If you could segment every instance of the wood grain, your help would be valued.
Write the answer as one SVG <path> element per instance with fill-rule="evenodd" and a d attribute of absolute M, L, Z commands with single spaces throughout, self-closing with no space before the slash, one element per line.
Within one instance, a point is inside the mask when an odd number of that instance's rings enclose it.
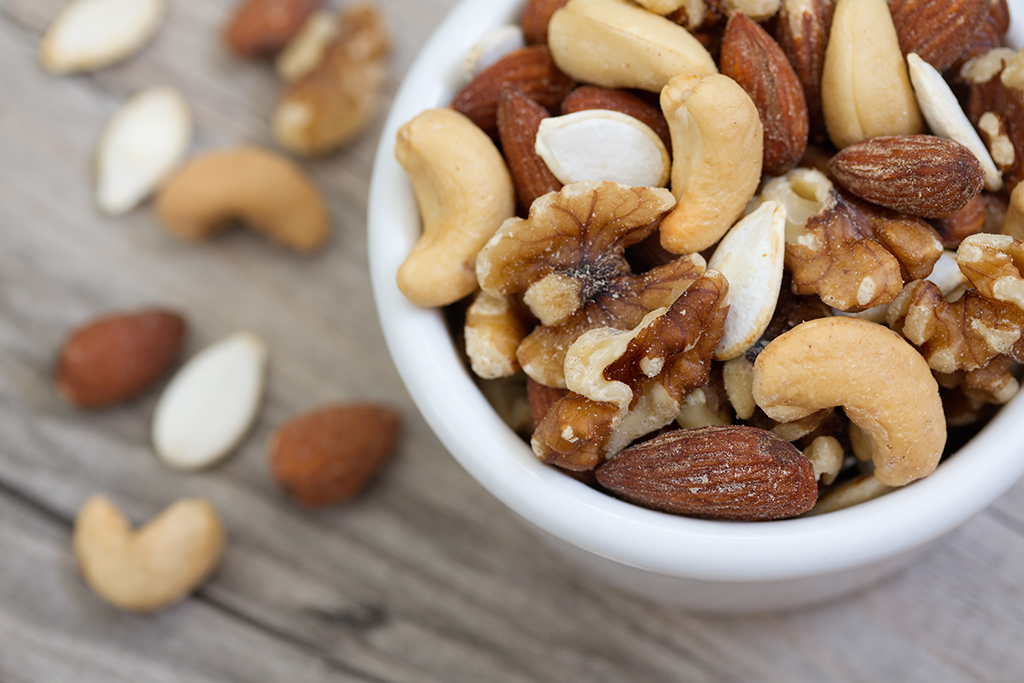
<path fill-rule="evenodd" d="M 63 0 L 1 0 L 0 10 L 0 339 L 0 681 L 360 681 L 389 682 L 756 681 L 1019 681 L 1024 675 L 1024 651 L 1017 643 L 1024 620 L 1024 484 L 937 545 L 922 561 L 880 588 L 834 605 L 796 614 L 724 619 L 687 614 L 622 595 L 563 562 L 456 465 L 416 413 L 387 356 L 372 305 L 366 261 L 365 221 L 367 184 L 380 121 L 349 150 L 307 166 L 330 202 L 336 233 L 325 252 L 308 258 L 290 255 L 249 233 L 236 231 L 203 246 L 181 244 L 161 231 L 148 205 L 116 220 L 98 214 L 92 203 L 92 157 L 97 134 L 121 101 L 143 86 L 167 83 L 183 90 L 194 109 L 198 131 L 194 150 L 245 142 L 271 144 L 268 117 L 280 88 L 268 66 L 235 60 L 220 47 L 218 30 L 232 3 L 227 0 L 173 0 L 166 24 L 151 45 L 127 63 L 93 74 L 55 79 L 36 66 L 37 42 Z M 187 475 L 163 469 L 150 450 L 148 431 L 156 392 L 126 406 L 91 414 L 73 410 L 58 399 L 50 385 L 55 355 L 67 330 L 96 314 L 149 304 L 175 306 L 191 320 L 190 353 L 242 327 L 263 334 L 272 349 L 268 400 L 254 431 L 228 463 L 210 472 Z M 180 496 L 205 495 L 222 512 L 230 535 L 224 568 L 196 596 L 153 618 L 122 615 L 99 601 L 76 576 L 70 552 L 70 522 L 84 498 L 101 490 L 140 523 Z M 390 401 L 408 417 L 397 456 L 366 494 L 350 504 L 312 513 L 290 505 L 269 480 L 264 452 L 267 436 L 285 418 L 328 402 L 351 399 Z M 395 51 L 388 101 L 420 45 L 456 0 L 378 0 L 394 30 Z"/>

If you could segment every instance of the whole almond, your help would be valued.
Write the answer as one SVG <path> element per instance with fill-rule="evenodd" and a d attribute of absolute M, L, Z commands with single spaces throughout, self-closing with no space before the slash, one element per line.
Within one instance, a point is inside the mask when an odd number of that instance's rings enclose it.
<path fill-rule="evenodd" d="M 811 509 L 817 498 L 817 486 L 812 463 L 790 443 L 765 430 L 739 425 L 728 425 L 676 430 L 628 448 L 596 470 L 597 481 L 605 488 L 638 505 L 676 514 L 706 518 L 752 521 L 793 517 Z"/>
<path fill-rule="evenodd" d="M 527 382 L 527 395 L 534 427 L 540 424 L 550 408 L 560 399 L 570 392 L 566 389 L 546 386 L 528 377 Z"/>
<path fill-rule="evenodd" d="M 82 408 L 104 407 L 131 399 L 146 390 L 166 372 L 181 350 L 186 332 L 186 324 L 183 316 L 165 310 L 146 310 L 140 312 L 108 316 L 93 321 L 74 331 L 66 341 L 60 355 L 55 381 L 57 390 L 71 403 Z"/>
<path fill-rule="evenodd" d="M 282 49 L 302 28 L 306 20 L 324 4 L 324 0 L 243 0 L 236 9 L 225 29 L 224 38 L 228 46 L 238 55 L 250 58 L 272 56 Z"/>
<path fill-rule="evenodd" d="M 310 507 L 324 506 L 349 499 L 358 494 L 391 453 L 399 431 L 402 416 L 391 407 L 368 404 L 352 404 L 328 407 L 295 418 L 278 428 L 271 438 L 269 450 L 270 467 L 275 480 L 295 501 Z"/>
<path fill-rule="evenodd" d="M 890 0 L 890 10 L 904 56 L 914 52 L 941 72 L 954 63 L 972 41 L 989 15 L 991 0 L 949 0 L 939 3 L 932 0 Z"/>
<path fill-rule="evenodd" d="M 848 146 L 830 160 L 829 170 L 837 182 L 855 195 L 870 202 L 907 214 L 929 218 L 947 216 L 960 210 L 983 189 L 984 173 L 978 160 L 966 147 L 950 140 L 928 135 L 878 137 Z"/>
<path fill-rule="evenodd" d="M 529 98 L 516 86 L 507 84 L 501 88 L 497 113 L 497 125 L 503 151 L 516 188 L 518 200 L 527 211 L 535 199 L 549 192 L 561 190 L 562 185 L 534 150 L 537 133 L 541 121 L 549 117 L 548 111 Z"/>
<path fill-rule="evenodd" d="M 575 83 L 555 66 L 547 46 L 534 45 L 512 52 L 482 72 L 461 90 L 453 99 L 452 108 L 468 117 L 483 130 L 493 132 L 496 128 L 496 119 L 501 87 L 506 84 L 515 85 L 528 97 L 544 107 L 555 107 L 575 87 Z"/>
<path fill-rule="evenodd" d="M 633 117 L 647 125 L 660 137 L 667 148 L 671 150 L 671 140 L 667 121 L 660 109 L 628 91 L 587 85 L 575 89 L 562 101 L 561 110 L 562 115 L 588 110 L 603 109 L 619 112 Z"/>
<path fill-rule="evenodd" d="M 781 175 L 794 167 L 802 156 L 807 145 L 809 130 L 808 112 L 801 83 L 783 51 L 767 32 L 742 12 L 735 12 L 729 19 L 722 42 L 720 64 L 721 72 L 739 83 L 756 104 L 764 129 L 764 151 L 763 172 L 771 175 Z"/>
<path fill-rule="evenodd" d="M 818 142 L 824 142 L 827 138 L 821 101 L 821 75 L 834 7 L 832 0 L 783 0 L 776 24 L 776 38 L 802 86 L 808 111 L 811 138 Z"/>
<path fill-rule="evenodd" d="M 569 0 L 527 0 L 521 18 L 521 24 L 527 43 L 545 45 L 547 41 L 548 24 L 554 12 L 566 4 Z"/>

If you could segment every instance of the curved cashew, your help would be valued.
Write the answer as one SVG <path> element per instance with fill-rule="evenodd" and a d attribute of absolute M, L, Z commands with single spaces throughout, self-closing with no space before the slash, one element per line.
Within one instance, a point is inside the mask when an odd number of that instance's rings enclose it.
<path fill-rule="evenodd" d="M 823 64 L 821 79 L 821 99 L 826 126 L 830 139 L 839 149 L 871 137 L 891 135 L 908 135 L 923 132 L 924 124 L 911 84 L 907 68 L 886 0 L 837 0 Z"/>
<path fill-rule="evenodd" d="M 155 203 L 159 220 L 169 232 L 187 240 L 201 240 L 211 237 L 237 220 L 287 247 L 300 251 L 310 251 L 322 245 L 329 233 L 329 215 L 325 204 L 310 178 L 296 165 L 284 157 L 256 147 L 244 146 L 207 153 L 191 160 L 161 190 Z"/>
<path fill-rule="evenodd" d="M 666 18 L 622 0 L 572 0 L 553 14 L 548 27 L 548 45 L 557 67 L 575 80 L 611 88 L 636 88 L 658 93 L 673 77 L 681 74 L 708 75 L 718 73 L 714 60 L 698 40 L 685 29 Z"/>
<path fill-rule="evenodd" d="M 124 610 L 136 612 L 152 612 L 177 602 L 198 587 L 218 566 L 222 557 L 225 539 L 224 529 L 214 508 L 204 499 L 185 499 L 175 502 L 138 531 L 132 531 L 129 522 L 115 505 L 102 496 L 93 496 L 84 505 L 76 518 L 73 539 L 75 559 L 87 584 L 103 599 Z"/>
<path fill-rule="evenodd" d="M 670 129 L 673 149 L 673 162 L 671 172 L 671 189 L 677 200 L 676 208 L 663 220 L 660 231 L 662 247 L 676 254 L 702 251 L 717 242 L 739 217 L 756 190 L 761 178 L 763 155 L 763 128 L 756 106 L 747 93 L 731 78 L 718 74 L 702 77 L 683 75 L 672 79 L 661 93 L 661 105 Z"/>
<path fill-rule="evenodd" d="M 870 437 L 872 458 L 878 481 L 889 486 L 898 486 L 930 474 L 937 465 L 945 444 L 946 426 L 937 384 L 925 359 L 897 334 L 880 325 L 855 318 L 831 317 L 802 323 L 769 343 L 755 361 L 753 391 L 756 402 L 771 419 L 786 422 L 801 418 L 823 408 L 842 406 L 848 417 Z"/>
<path fill-rule="evenodd" d="M 422 219 L 424 233 L 397 273 L 398 287 L 416 305 L 431 307 L 450 304 L 472 293 L 477 288 L 476 255 L 506 219 L 513 217 L 515 209 L 515 192 L 510 174 L 503 158 L 489 137 L 465 116 L 451 109 L 430 109 L 421 113 L 402 127 L 397 135 L 396 158 L 410 176 Z"/>

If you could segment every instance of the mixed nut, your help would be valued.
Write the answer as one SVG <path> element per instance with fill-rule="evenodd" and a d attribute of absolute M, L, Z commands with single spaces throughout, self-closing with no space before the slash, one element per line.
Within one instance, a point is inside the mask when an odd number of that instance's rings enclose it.
<path fill-rule="evenodd" d="M 187 240 L 205 240 L 237 221 L 292 250 L 307 252 L 320 248 L 330 236 L 330 214 L 320 192 L 300 165 L 280 154 L 250 145 L 207 152 L 186 161 L 192 137 L 192 119 L 187 100 L 173 87 L 152 87 L 130 98 L 111 118 L 101 135 L 96 154 L 96 203 L 108 214 L 125 214 L 156 193 L 155 213 L 169 233 Z M 301 156 L 320 155 L 339 149 L 366 128 L 376 112 L 385 78 L 389 40 L 382 16 L 372 5 L 354 4 L 335 14 L 320 9 L 324 0 L 246 0 L 240 3 L 223 36 L 227 47 L 243 58 L 277 57 L 276 67 L 286 86 L 273 117 L 273 131 L 281 147 Z M 225 548 L 226 528 L 211 503 L 200 499 L 179 499 L 137 531 L 112 501 L 97 495 L 84 502 L 75 521 L 73 544 L 78 569 L 89 586 L 106 601 L 127 611 L 150 612 L 169 606 L 198 588 L 219 567 Z M 155 407 L 152 425 L 153 448 L 163 464 L 179 470 L 211 468 L 237 448 L 258 418 L 267 380 L 268 347 L 252 332 L 238 332 L 196 353 L 169 381 Z M 402 416 L 390 406 L 347 402 L 295 417 L 273 435 L 267 449 L 272 478 L 295 502 L 307 506 L 324 506 L 350 499 L 363 490 L 394 449 Z M 103 316 L 73 331 L 61 349 L 55 379 L 56 390 L 73 406 L 94 410 L 140 397 L 170 371 L 184 346 L 187 327 L 184 317 L 172 311 L 154 309 Z M 43 38 L 39 59 L 49 72 L 66 73 L 102 68 L 135 53 L 158 31 L 167 0 L 71 0 Z"/>
<path fill-rule="evenodd" d="M 532 419 L 523 431 L 538 459 L 624 500 L 667 512 L 714 519 L 763 520 L 826 512 L 869 500 L 932 473 L 945 453 L 950 429 L 975 428 L 1017 393 L 1024 348 L 1024 113 L 1024 56 L 1003 46 L 1010 18 L 1005 0 L 567 0 L 526 0 L 520 26 L 503 26 L 483 36 L 466 58 L 469 81 L 448 107 L 424 111 L 400 128 L 395 155 L 408 173 L 423 219 L 424 234 L 398 273 L 398 286 L 415 305 L 453 308 L 470 367 L 494 402 L 517 427 L 527 401 Z"/>

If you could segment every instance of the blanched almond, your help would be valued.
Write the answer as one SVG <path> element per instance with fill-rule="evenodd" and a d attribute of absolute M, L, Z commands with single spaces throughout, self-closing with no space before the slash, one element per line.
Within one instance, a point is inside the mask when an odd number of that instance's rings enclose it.
<path fill-rule="evenodd" d="M 178 469 L 190 470 L 208 467 L 223 458 L 238 444 L 255 419 L 263 395 L 268 349 L 262 339 L 249 332 L 238 332 L 208 347 L 194 356 L 175 376 L 167 386 L 156 407 L 152 428 L 152 435 L 156 451 L 165 464 Z"/>
<path fill-rule="evenodd" d="M 140 92 L 128 101 L 113 115 L 101 135 L 97 155 L 97 177 L 96 200 L 100 209 L 111 214 L 121 214 L 131 210 L 152 193 L 181 162 L 188 148 L 192 132 L 190 112 L 186 101 L 178 91 L 169 87 L 154 87 Z"/>
<path fill-rule="evenodd" d="M 767 201 L 732 227 L 719 244 L 708 263 L 708 269 L 721 272 L 729 282 L 729 290 L 725 300 L 730 309 L 725 322 L 725 332 L 715 352 L 716 360 L 727 360 L 739 356 L 754 344 L 766 329 L 774 313 L 781 286 L 784 268 L 786 209 L 777 201 Z"/>
<path fill-rule="evenodd" d="M 609 110 L 589 110 L 542 120 L 537 135 L 535 149 L 557 179 L 565 184 L 583 180 L 611 181 L 633 186 L 662 187 L 667 183 L 671 164 L 666 148 L 658 135 L 648 126 L 628 115 Z"/>
<path fill-rule="evenodd" d="M 43 67 L 52 72 L 62 74 L 101 68 L 128 57 L 139 49 L 156 33 L 165 9 L 165 0 L 73 0 L 57 17 L 44 36 L 40 50 L 40 59 Z"/>

